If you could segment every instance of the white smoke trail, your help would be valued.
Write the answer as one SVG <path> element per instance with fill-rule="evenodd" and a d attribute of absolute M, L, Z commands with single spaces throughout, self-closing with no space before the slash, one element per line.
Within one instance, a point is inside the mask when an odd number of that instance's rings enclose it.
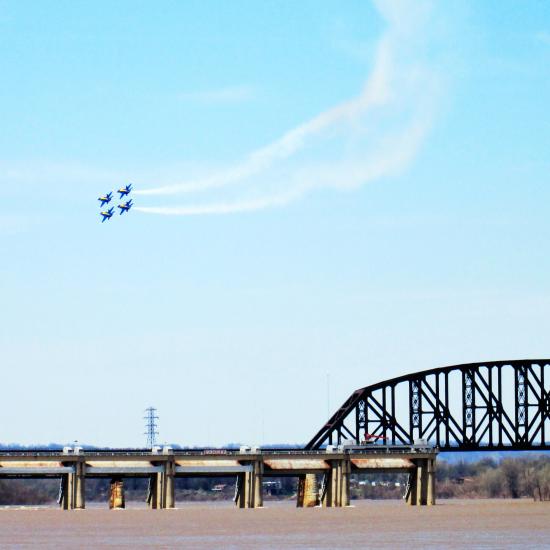
<path fill-rule="evenodd" d="M 193 205 L 177 207 L 136 207 L 134 209 L 142 212 L 167 215 L 188 215 L 215 214 L 224 214 L 238 212 L 254 211 L 263 209 L 274 206 L 281 206 L 290 202 L 298 198 L 304 194 L 302 190 L 296 189 L 291 192 L 285 194 L 268 196 L 262 198 L 222 203 L 215 203 L 200 205 Z"/>
<path fill-rule="evenodd" d="M 423 3 L 397 0 L 393 2 L 374 2 L 378 9 L 389 25 L 377 47 L 372 71 L 360 95 L 328 110 L 290 131 L 271 144 L 252 153 L 245 161 L 205 178 L 137 191 L 141 195 L 160 195 L 187 194 L 207 191 L 206 202 L 175 207 L 140 207 L 135 209 L 145 212 L 169 215 L 184 215 L 224 213 L 257 210 L 273 206 L 280 206 L 300 198 L 307 192 L 318 187 L 355 188 L 368 182 L 397 173 L 406 167 L 414 158 L 431 126 L 434 115 L 438 85 L 434 72 L 413 57 L 419 37 L 423 32 L 428 11 L 419 9 Z M 238 196 L 229 200 L 212 197 L 212 192 L 216 194 L 236 191 Z"/>
<path fill-rule="evenodd" d="M 220 187 L 238 182 L 259 172 L 268 167 L 274 162 L 287 158 L 303 148 L 308 137 L 319 133 L 331 126 L 346 119 L 353 121 L 354 117 L 358 117 L 372 106 L 385 103 L 388 99 L 388 93 L 386 89 L 388 65 L 388 42 L 384 41 L 379 46 L 376 64 L 372 75 L 366 85 L 363 92 L 359 97 L 339 105 L 286 133 L 283 137 L 271 144 L 250 154 L 249 158 L 244 162 L 220 173 L 199 180 L 155 188 L 136 191 L 136 194 L 147 195 L 166 195 L 187 192 L 201 191 L 211 188 Z"/>

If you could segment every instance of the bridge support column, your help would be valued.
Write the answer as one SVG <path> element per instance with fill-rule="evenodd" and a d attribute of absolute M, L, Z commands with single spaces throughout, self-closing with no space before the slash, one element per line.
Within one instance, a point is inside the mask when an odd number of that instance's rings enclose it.
<path fill-rule="evenodd" d="M 253 489 L 254 487 L 252 507 L 255 508 L 259 508 L 263 507 L 263 489 L 262 485 L 263 479 L 263 461 L 256 461 L 252 464 L 254 465 L 253 478 Z"/>
<path fill-rule="evenodd" d="M 63 510 L 71 510 L 75 508 L 75 473 L 69 473 L 67 474 L 63 474 L 61 480 L 59 503 Z"/>
<path fill-rule="evenodd" d="M 342 461 L 342 485 L 341 502 L 341 506 L 350 506 L 350 497 L 351 493 L 350 489 L 351 477 L 351 462 L 349 459 Z"/>
<path fill-rule="evenodd" d="M 420 505 L 421 487 L 420 481 L 422 473 L 422 469 L 419 465 L 419 460 L 415 461 L 416 468 L 409 474 L 409 482 L 407 496 L 406 500 L 408 505 Z"/>
<path fill-rule="evenodd" d="M 236 505 L 240 508 L 258 508 L 263 506 L 262 482 L 263 476 L 263 463 L 260 461 L 253 461 L 248 464 L 251 468 L 249 471 L 238 474 L 237 481 L 237 486 L 235 500 Z"/>
<path fill-rule="evenodd" d="M 436 458 L 432 459 L 427 459 L 427 505 L 436 505 L 436 488 L 435 484 L 436 478 Z"/>
<path fill-rule="evenodd" d="M 237 507 L 242 508 L 250 508 L 250 494 L 251 492 L 250 487 L 251 477 L 249 472 L 237 474 L 237 483 L 235 501 Z"/>
<path fill-rule="evenodd" d="M 165 464 L 164 485 L 165 485 L 165 497 L 164 508 L 175 508 L 175 470 L 176 466 L 174 461 L 167 461 Z"/>
<path fill-rule="evenodd" d="M 123 480 L 121 477 L 113 477 L 110 482 L 109 505 L 109 509 L 125 509 L 125 500 Z"/>
<path fill-rule="evenodd" d="M 149 484 L 147 496 L 147 503 L 149 508 L 154 509 L 160 509 L 164 508 L 165 496 L 165 473 L 159 472 L 151 475 L 149 479 Z"/>
<path fill-rule="evenodd" d="M 155 466 L 161 466 L 164 470 L 150 475 L 146 501 L 149 508 L 154 509 L 175 508 L 175 476 L 176 466 L 174 460 L 167 460 L 163 462 L 154 463 Z"/>
<path fill-rule="evenodd" d="M 297 507 L 316 507 L 319 503 L 319 494 L 317 480 L 315 474 L 303 474 L 299 476 L 297 495 Z"/>
<path fill-rule="evenodd" d="M 435 459 L 415 459 L 416 469 L 410 474 L 409 487 L 407 498 L 407 504 L 412 505 L 435 505 Z"/>
<path fill-rule="evenodd" d="M 349 506 L 350 502 L 350 483 L 351 465 L 349 459 L 331 460 L 331 468 L 327 475 L 328 476 L 326 488 L 322 500 L 323 507 L 338 507 Z"/>
<path fill-rule="evenodd" d="M 74 509 L 85 509 L 85 470 L 86 466 L 84 461 L 80 461 L 75 463 L 74 486 Z"/>

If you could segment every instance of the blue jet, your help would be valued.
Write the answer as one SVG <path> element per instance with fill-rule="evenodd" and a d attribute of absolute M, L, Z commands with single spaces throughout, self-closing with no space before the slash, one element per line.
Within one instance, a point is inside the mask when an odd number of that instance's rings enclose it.
<path fill-rule="evenodd" d="M 100 215 L 103 216 L 102 223 L 106 220 L 111 218 L 113 214 L 114 207 L 111 207 L 109 210 L 100 212 Z"/>
<path fill-rule="evenodd" d="M 120 195 L 120 199 L 121 198 L 124 196 L 129 195 L 132 189 L 132 184 L 130 184 L 125 187 L 122 188 L 117 191 Z"/>
<path fill-rule="evenodd" d="M 132 199 L 131 199 L 125 203 L 118 205 L 118 207 L 120 210 L 120 214 L 121 216 L 124 212 L 128 212 L 133 205 L 132 203 Z"/>
<path fill-rule="evenodd" d="M 111 192 L 106 195 L 102 196 L 101 195 L 98 199 L 101 203 L 101 207 L 110 202 L 112 198 L 112 192 Z"/>

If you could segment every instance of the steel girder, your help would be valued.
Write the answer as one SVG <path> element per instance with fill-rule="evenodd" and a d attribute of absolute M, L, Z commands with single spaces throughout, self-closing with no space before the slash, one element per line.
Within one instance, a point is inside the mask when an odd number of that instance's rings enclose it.
<path fill-rule="evenodd" d="M 351 439 L 357 444 L 369 439 L 388 444 L 399 445 L 414 444 L 418 439 L 426 440 L 443 451 L 516 450 L 550 449 L 550 376 L 545 376 L 550 359 L 532 359 L 528 360 L 499 361 L 458 365 L 423 371 L 392 379 L 356 390 L 307 444 L 306 449 L 317 449 L 328 444 L 338 444 Z"/>

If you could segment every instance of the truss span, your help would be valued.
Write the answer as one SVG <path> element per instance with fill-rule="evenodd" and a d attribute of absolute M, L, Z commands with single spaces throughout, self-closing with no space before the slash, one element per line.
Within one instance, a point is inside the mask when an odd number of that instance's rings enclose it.
<path fill-rule="evenodd" d="M 328 444 L 335 444 L 351 439 L 358 444 L 368 439 L 393 445 L 412 444 L 418 440 L 426 440 L 445 451 L 506 450 L 550 450 L 550 359 L 499 361 L 458 365 L 423 371 L 392 379 L 356 390 L 307 444 L 306 449 L 318 449 Z"/>

